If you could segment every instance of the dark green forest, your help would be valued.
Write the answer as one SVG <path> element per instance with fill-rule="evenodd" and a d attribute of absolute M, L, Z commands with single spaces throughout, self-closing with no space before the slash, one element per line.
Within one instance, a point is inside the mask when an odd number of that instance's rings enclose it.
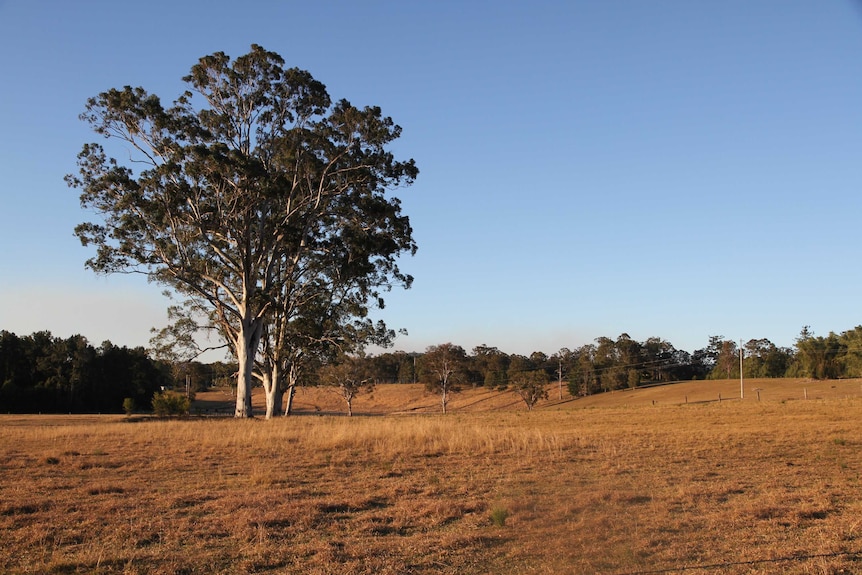
<path fill-rule="evenodd" d="M 170 387 L 190 394 L 217 385 L 235 385 L 236 365 L 220 362 L 211 363 L 189 362 L 177 364 L 153 359 L 145 348 L 118 347 L 107 341 L 95 348 L 81 334 L 61 339 L 44 330 L 24 337 L 0 330 L 0 413 L 121 413 L 128 399 L 141 411 L 151 410 L 153 394 Z M 653 384 L 700 379 L 740 378 L 740 344 L 720 336 L 710 336 L 707 346 L 692 353 L 677 349 L 669 342 L 657 337 L 638 342 L 625 333 L 614 339 L 603 337 L 575 349 L 564 348 L 550 355 L 537 351 L 528 356 L 508 354 L 495 347 L 480 344 L 469 353 L 457 345 L 445 344 L 455 369 L 454 378 L 457 385 L 506 389 L 525 372 L 541 373 L 548 382 L 563 382 L 574 397 Z M 767 339 L 752 339 L 742 345 L 742 362 L 744 378 L 805 377 L 823 379 L 862 377 L 862 325 L 850 330 L 818 337 L 804 326 L 792 348 L 776 346 Z M 424 361 L 426 353 L 395 351 L 357 358 L 372 383 L 433 383 L 434 372 Z M 323 382 L 318 376 L 322 363 L 309 368 L 305 386 Z"/>
<path fill-rule="evenodd" d="M 0 332 L 0 413 L 121 413 L 128 398 L 139 409 L 149 412 L 154 393 L 173 386 L 193 375 L 196 386 L 205 387 L 213 384 L 221 364 L 189 366 L 176 366 L 153 360 L 144 348 L 119 347 L 107 341 L 94 348 L 83 335 L 76 335 L 66 338 L 55 337 L 47 330 L 20 337 L 5 330 Z"/>

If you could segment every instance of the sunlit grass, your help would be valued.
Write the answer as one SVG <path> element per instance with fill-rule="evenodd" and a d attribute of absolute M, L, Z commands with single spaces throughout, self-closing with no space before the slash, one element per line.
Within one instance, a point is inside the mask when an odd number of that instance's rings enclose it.
<path fill-rule="evenodd" d="M 583 409 L 575 401 L 536 412 L 508 411 L 363 417 L 301 416 L 272 420 L 199 419 L 126 421 L 123 417 L 46 417 L 0 416 L 0 540 L 2 573 L 624 573 L 705 565 L 714 573 L 853 573 L 860 564 L 862 548 L 862 400 L 854 398 L 696 403 L 633 402 L 626 396 L 626 402 Z"/>

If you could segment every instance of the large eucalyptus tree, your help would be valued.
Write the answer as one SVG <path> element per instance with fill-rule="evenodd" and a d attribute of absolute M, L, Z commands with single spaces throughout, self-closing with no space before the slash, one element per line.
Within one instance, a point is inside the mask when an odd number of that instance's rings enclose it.
<path fill-rule="evenodd" d="M 290 355 L 286 347 L 302 340 L 300 317 L 313 306 L 342 301 L 338 293 L 350 293 L 354 305 L 335 309 L 346 326 L 345 314 L 367 314 L 369 305 L 394 285 L 409 287 L 412 278 L 398 270 L 397 257 L 416 250 L 410 225 L 391 189 L 412 183 L 418 172 L 413 160 L 397 161 L 388 148 L 402 130 L 377 107 L 356 108 L 344 99 L 332 104 L 325 87 L 305 71 L 287 67 L 279 55 L 254 45 L 249 53 L 234 59 L 220 52 L 201 58 L 184 80 L 190 87 L 168 108 L 141 87 L 110 90 L 88 100 L 83 118 L 99 134 L 124 147 L 129 165 L 121 164 L 98 143 L 85 144 L 78 157 L 79 175 L 66 177 L 70 186 L 80 189 L 82 207 L 92 210 L 100 221 L 80 224 L 75 230 L 82 243 L 98 249 L 86 265 L 98 273 L 140 272 L 208 308 L 208 319 L 226 339 L 238 362 L 236 417 L 250 417 L 252 377 L 261 342 L 267 338 L 267 351 Z M 292 338 L 275 337 L 279 327 Z M 328 310 L 314 310 L 323 318 Z"/>

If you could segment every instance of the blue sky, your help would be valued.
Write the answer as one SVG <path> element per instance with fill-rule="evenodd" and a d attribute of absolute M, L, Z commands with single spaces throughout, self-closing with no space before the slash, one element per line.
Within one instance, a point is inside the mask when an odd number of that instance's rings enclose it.
<path fill-rule="evenodd" d="M 860 229 L 862 175 L 862 5 L 850 0 L 660 0 L 402 1 L 163 2 L 0 0 L 0 327 L 23 336 L 44 328 L 63 338 L 79 332 L 96 344 L 147 345 L 150 327 L 164 325 L 166 302 L 159 287 L 135 276 L 98 277 L 82 266 L 91 253 L 74 238 L 73 226 L 89 218 L 64 182 L 83 143 L 97 139 L 77 117 L 87 98 L 112 87 L 137 84 L 171 102 L 184 88 L 180 79 L 201 56 L 220 50 L 237 57 L 256 42 L 323 81 L 333 97 L 380 107 L 405 129 L 395 148 L 401 158 L 414 157 L 421 171 L 417 184 L 397 192 L 413 225 L 420 252 L 401 266 L 416 277 L 412 290 L 391 293 L 380 316 L 392 327 L 407 329 L 394 348 L 412 351 L 449 341 L 469 349 L 483 343 L 510 353 L 555 352 L 626 332 L 637 341 L 658 336 L 689 352 L 706 346 L 710 334 L 741 340 L 764 337 L 789 347 L 804 324 L 820 335 L 862 324 Z"/>

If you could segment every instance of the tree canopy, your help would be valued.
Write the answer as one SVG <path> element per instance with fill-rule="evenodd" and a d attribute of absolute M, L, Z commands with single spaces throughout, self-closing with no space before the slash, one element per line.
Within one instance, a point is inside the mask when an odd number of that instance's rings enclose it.
<path fill-rule="evenodd" d="M 450 394 L 465 384 L 519 395 L 529 409 L 547 396 L 549 381 L 565 382 L 572 397 L 637 386 L 697 379 L 739 378 L 739 346 L 719 335 L 709 337 L 709 345 L 692 353 L 676 349 L 670 342 L 654 336 L 640 343 L 624 333 L 615 339 L 603 337 L 574 349 L 563 348 L 551 356 L 540 353 L 512 356 L 494 347 L 478 345 L 468 354 L 459 346 L 449 343 L 429 347 L 424 353 L 386 352 L 376 355 L 319 353 L 307 348 L 314 358 L 303 363 L 301 383 L 337 386 L 349 405 L 357 393 L 381 383 L 424 383 L 429 391 L 439 394 L 443 407 Z M 205 364 L 180 358 L 151 359 L 144 348 L 129 349 L 106 342 L 94 349 L 80 334 L 62 340 L 45 331 L 22 337 L 0 330 L 0 408 L 12 412 L 118 412 L 127 398 L 139 408 L 147 408 L 155 391 L 165 386 L 185 387 L 190 392 L 226 385 L 237 364 L 221 363 Z M 742 345 L 744 378 L 808 377 L 817 379 L 862 377 L 862 326 L 820 337 L 804 326 L 793 348 L 779 347 L 764 338 L 750 340 Z"/>
<path fill-rule="evenodd" d="M 0 404 L 4 412 L 45 412 L 118 413 L 122 411 L 124 400 L 130 398 L 135 405 L 147 406 L 154 393 L 162 387 L 172 385 L 166 366 L 153 362 L 143 348 L 117 347 L 107 340 L 95 349 L 82 335 L 74 335 L 65 339 L 53 336 L 49 331 L 36 332 L 28 336 L 19 336 L 2 329 L 0 333 Z"/>
<path fill-rule="evenodd" d="M 256 368 L 272 400 L 283 390 L 284 373 L 290 373 L 301 358 L 300 346 L 323 343 L 353 347 L 389 332 L 366 321 L 371 306 L 383 306 L 382 293 L 396 286 L 408 288 L 413 279 L 399 270 L 397 257 L 417 250 L 408 218 L 401 213 L 400 202 L 388 191 L 412 183 L 419 173 L 413 160 L 397 161 L 387 147 L 399 137 L 402 129 L 376 107 L 357 108 L 345 99 L 333 103 L 324 85 L 302 70 L 286 67 L 280 55 L 253 44 L 250 52 L 233 60 L 221 51 L 201 58 L 184 79 L 189 88 L 168 107 L 141 87 L 108 90 L 89 100 L 81 117 L 99 134 L 124 146 L 130 165 L 121 164 L 98 143 L 85 144 L 78 157 L 79 175 L 66 177 L 70 186 L 81 190 L 81 206 L 94 211 L 98 221 L 79 224 L 75 232 L 84 245 L 96 246 L 96 254 L 86 265 L 98 273 L 139 272 L 183 295 L 191 309 L 203 311 L 204 323 L 218 329 L 238 361 L 236 416 L 250 416 L 252 378 Z"/>

